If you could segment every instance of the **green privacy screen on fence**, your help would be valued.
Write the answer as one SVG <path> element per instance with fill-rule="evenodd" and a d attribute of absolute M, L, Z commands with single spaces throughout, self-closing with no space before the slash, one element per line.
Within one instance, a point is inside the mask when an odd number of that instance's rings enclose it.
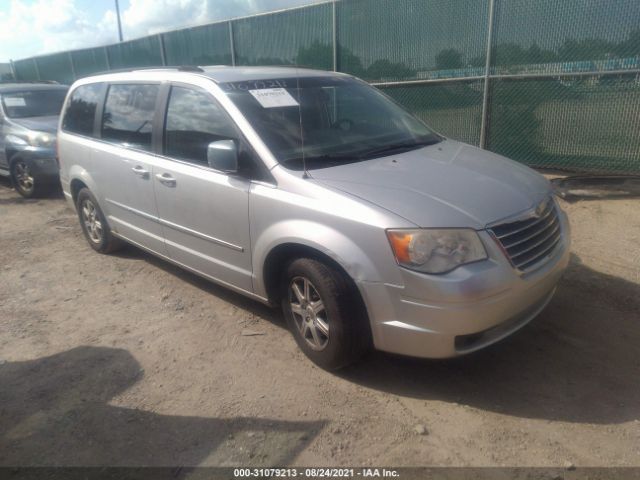
<path fill-rule="evenodd" d="M 15 75 L 21 80 L 54 80 L 65 82 L 104 70 L 134 67 L 225 64 L 246 65 L 299 65 L 354 74 L 372 83 L 444 135 L 488 149 L 533 166 L 563 168 L 588 171 L 640 172 L 640 0 L 338 0 L 304 7 L 169 32 L 109 46 L 37 57 L 14 62 Z"/>
<path fill-rule="evenodd" d="M 108 46 L 107 51 L 110 67 L 112 69 L 118 69 L 134 67 L 163 66 L 163 62 L 160 47 L 161 45 L 159 36 L 152 36 Z"/>
<path fill-rule="evenodd" d="M 400 87 L 384 89 L 385 93 L 401 104 L 411 109 L 413 113 L 437 131 L 444 133 L 452 138 L 478 146 L 480 141 L 480 128 L 482 117 L 483 80 L 473 80 L 447 83 L 440 83 Z"/>
<path fill-rule="evenodd" d="M 280 65 L 297 64 L 322 69 L 332 70 L 333 66 L 332 8 L 330 4 L 322 5 L 236 20 L 232 23 L 237 65 Z"/>
<path fill-rule="evenodd" d="M 69 83 L 74 80 L 73 69 L 72 69 L 70 57 L 68 53 L 60 53 L 37 58 L 35 59 L 39 72 L 47 72 L 47 78 L 62 83 Z"/>
<path fill-rule="evenodd" d="M 372 81 L 409 80 L 431 78 L 430 71 L 439 70 L 446 76 L 453 76 L 449 70 L 461 69 L 464 65 L 464 59 L 480 56 L 486 52 L 488 20 L 488 0 L 403 0 L 399 1 L 381 0 L 348 0 L 338 3 L 338 34 L 339 48 L 338 65 L 340 70 Z"/>
<path fill-rule="evenodd" d="M 97 72 L 107 71 L 109 68 L 106 50 L 105 48 L 96 48 L 92 49 L 82 50 L 71 52 L 71 57 L 75 73 L 78 78 L 90 75 Z"/>
<path fill-rule="evenodd" d="M 173 66 L 188 65 L 231 65 L 231 55 L 229 22 L 216 24 L 175 31 L 163 34 L 167 65 Z"/>
<path fill-rule="evenodd" d="M 14 72 L 16 79 L 21 81 L 36 80 L 40 78 L 47 78 L 45 77 L 40 77 L 38 74 L 37 68 L 35 63 L 35 59 L 25 59 L 13 62 Z M 45 75 L 49 74 L 45 71 Z"/>

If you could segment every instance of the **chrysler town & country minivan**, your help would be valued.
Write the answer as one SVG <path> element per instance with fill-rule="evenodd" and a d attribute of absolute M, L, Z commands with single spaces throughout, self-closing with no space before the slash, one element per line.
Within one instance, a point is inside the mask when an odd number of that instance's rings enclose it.
<path fill-rule="evenodd" d="M 551 299 L 569 257 L 569 229 L 567 219 L 554 198 L 548 181 L 534 170 L 492 153 L 441 136 L 378 90 L 349 75 L 290 67 L 194 67 L 112 73 L 81 79 L 70 88 L 59 125 L 58 141 L 63 193 L 77 211 L 84 234 L 94 250 L 108 254 L 126 241 L 199 275 L 269 305 L 280 305 L 299 347 L 315 362 L 325 368 L 337 368 L 352 362 L 369 347 L 416 357 L 445 358 L 473 352 L 510 335 L 538 315 Z"/>

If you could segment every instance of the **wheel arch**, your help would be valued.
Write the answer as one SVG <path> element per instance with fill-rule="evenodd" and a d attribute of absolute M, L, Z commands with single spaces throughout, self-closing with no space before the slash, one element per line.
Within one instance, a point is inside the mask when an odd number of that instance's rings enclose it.
<path fill-rule="evenodd" d="M 23 158 L 21 151 L 13 147 L 9 146 L 5 151 L 6 155 L 7 166 L 9 170 L 9 180 L 14 189 L 16 185 L 13 176 L 13 172 L 14 164 L 19 160 Z"/>
<path fill-rule="evenodd" d="M 262 270 L 262 276 L 266 295 L 271 304 L 277 304 L 279 300 L 279 284 L 285 269 L 289 262 L 298 258 L 311 258 L 326 264 L 338 270 L 355 285 L 355 283 L 344 267 L 337 261 L 326 253 L 318 249 L 303 243 L 289 242 L 278 244 L 271 249 L 265 258 Z"/>
<path fill-rule="evenodd" d="M 98 193 L 97 188 L 90 175 L 85 169 L 75 164 L 69 171 L 69 187 L 71 196 L 74 206 L 76 205 L 78 192 L 83 188 L 88 188 L 97 199 L 98 197 Z"/>
<path fill-rule="evenodd" d="M 88 188 L 86 184 L 80 179 L 76 178 L 74 178 L 70 183 L 70 191 L 74 205 L 76 205 L 79 191 L 83 188 Z"/>
<path fill-rule="evenodd" d="M 21 151 L 13 146 L 8 146 L 5 151 L 5 156 L 7 163 L 8 166 L 11 167 L 12 163 L 21 158 Z"/>
<path fill-rule="evenodd" d="M 289 241 L 278 245 L 271 249 L 265 258 L 262 270 L 262 277 L 267 298 L 272 305 L 278 305 L 282 296 L 281 285 L 282 277 L 289 263 L 297 258 L 311 258 L 339 271 L 348 282 L 355 300 L 360 308 L 365 320 L 364 326 L 367 330 L 367 338 L 371 338 L 371 328 L 369 320 L 369 314 L 361 291 L 357 283 L 340 262 L 331 256 L 317 248 L 304 243 Z"/>

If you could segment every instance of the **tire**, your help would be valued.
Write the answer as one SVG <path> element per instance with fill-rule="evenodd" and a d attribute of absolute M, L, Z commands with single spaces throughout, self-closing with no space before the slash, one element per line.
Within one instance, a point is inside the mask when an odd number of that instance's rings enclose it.
<path fill-rule="evenodd" d="M 353 363 L 361 357 L 370 344 L 370 334 L 366 312 L 355 286 L 342 272 L 331 266 L 311 258 L 302 258 L 291 261 L 285 270 L 281 285 L 282 310 L 288 326 L 301 350 L 317 365 L 328 370 L 336 370 Z"/>
<path fill-rule="evenodd" d="M 12 184 L 18 193 L 25 198 L 34 198 L 42 196 L 48 193 L 51 189 L 51 185 L 43 181 L 31 173 L 29 164 L 30 163 L 22 159 L 16 159 L 11 164 L 10 172 Z"/>
<path fill-rule="evenodd" d="M 82 188 L 77 195 L 76 208 L 82 230 L 90 246 L 96 251 L 100 253 L 107 254 L 121 248 L 124 244 L 121 240 L 113 236 L 109 226 L 99 206 L 97 201 L 88 188 Z"/>

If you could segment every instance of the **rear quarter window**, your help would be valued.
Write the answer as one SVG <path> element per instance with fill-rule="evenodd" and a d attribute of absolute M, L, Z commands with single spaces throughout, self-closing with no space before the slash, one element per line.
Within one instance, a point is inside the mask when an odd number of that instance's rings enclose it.
<path fill-rule="evenodd" d="M 102 93 L 103 84 L 97 83 L 96 84 L 82 85 L 75 89 L 71 95 L 63 118 L 62 129 L 66 131 L 87 136 L 94 136 L 94 124 L 96 109 Z"/>

